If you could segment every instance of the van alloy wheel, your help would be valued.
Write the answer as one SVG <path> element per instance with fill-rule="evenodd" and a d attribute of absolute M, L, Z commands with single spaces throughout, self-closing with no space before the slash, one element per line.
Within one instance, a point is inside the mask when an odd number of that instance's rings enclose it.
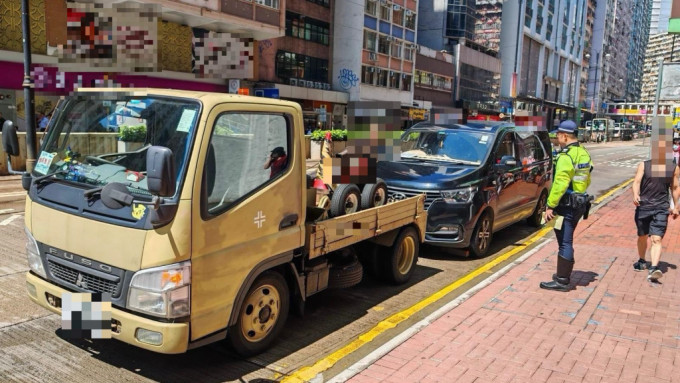
<path fill-rule="evenodd" d="M 491 244 L 493 236 L 493 220 L 492 216 L 489 212 L 485 212 L 479 219 L 472 234 L 469 248 L 471 256 L 479 258 L 484 256 L 487 254 Z"/>
<path fill-rule="evenodd" d="M 267 336 L 277 322 L 281 304 L 281 300 L 277 289 L 271 285 L 267 284 L 261 286 L 251 293 L 247 298 L 244 309 L 242 312 L 241 329 L 243 336 L 251 342 L 258 342 Z"/>
<path fill-rule="evenodd" d="M 485 218 L 481 223 L 480 231 L 477 233 L 478 241 L 478 248 L 482 251 L 486 251 L 489 245 L 490 233 L 490 224 L 489 220 Z"/>

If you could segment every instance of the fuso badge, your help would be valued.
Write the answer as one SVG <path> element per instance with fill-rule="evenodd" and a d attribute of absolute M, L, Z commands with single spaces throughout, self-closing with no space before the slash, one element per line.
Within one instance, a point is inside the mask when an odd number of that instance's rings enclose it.
<path fill-rule="evenodd" d="M 262 225 L 265 221 L 266 216 L 261 212 L 263 211 L 258 211 L 256 216 L 254 218 L 254 224 L 256 224 L 258 228 L 258 229 L 262 227 Z"/>

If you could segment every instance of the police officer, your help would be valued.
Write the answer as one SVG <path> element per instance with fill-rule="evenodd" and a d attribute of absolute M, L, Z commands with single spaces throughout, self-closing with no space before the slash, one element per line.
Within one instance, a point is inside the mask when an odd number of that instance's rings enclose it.
<path fill-rule="evenodd" d="M 586 190 L 590 184 L 591 180 L 590 175 L 593 168 L 591 158 L 587 150 L 580 145 L 576 137 L 577 127 L 572 120 L 564 120 L 557 130 L 557 140 L 562 149 L 559 153 L 555 162 L 554 179 L 547 202 L 546 215 L 546 222 L 560 215 L 555 224 L 555 231 L 559 248 L 558 252 L 557 269 L 552 281 L 540 283 L 540 287 L 544 289 L 563 291 L 569 291 L 570 277 L 574 264 L 573 235 L 578 222 L 588 211 L 592 198 L 586 194 Z"/>

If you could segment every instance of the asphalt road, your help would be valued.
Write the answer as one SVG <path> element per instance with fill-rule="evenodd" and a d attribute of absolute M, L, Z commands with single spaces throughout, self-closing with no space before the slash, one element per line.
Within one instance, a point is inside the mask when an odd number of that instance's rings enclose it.
<path fill-rule="evenodd" d="M 271 350 L 259 356 L 245 360 L 238 357 L 221 344 L 214 344 L 180 355 L 158 355 L 112 340 L 86 340 L 65 338 L 60 330 L 60 317 L 33 304 L 26 295 L 24 277 L 27 270 L 23 226 L 23 202 L 12 193 L 21 192 L 19 181 L 0 178 L 0 356 L 0 381 L 44 382 L 81 381 L 113 382 L 138 381 L 265 382 L 279 379 L 315 362 L 349 343 L 384 319 L 411 306 L 493 259 L 517 247 L 525 247 L 524 242 L 536 231 L 521 222 L 495 234 L 491 255 L 483 259 L 469 259 L 436 248 L 424 247 L 411 282 L 401 286 L 387 286 L 369 277 L 353 289 L 329 290 L 312 297 L 307 303 L 304 318 L 291 314 L 281 338 Z M 615 186 L 633 177 L 637 163 L 648 156 L 649 149 L 638 140 L 633 142 L 587 145 L 595 162 L 591 192 L 601 196 Z M 344 356 L 323 373 L 327 380 L 352 364 L 417 321 L 423 318 L 490 274 L 491 270 L 408 318 L 395 327 L 380 333 L 372 342 Z M 499 268 L 521 255 L 521 251 L 493 270 Z"/>

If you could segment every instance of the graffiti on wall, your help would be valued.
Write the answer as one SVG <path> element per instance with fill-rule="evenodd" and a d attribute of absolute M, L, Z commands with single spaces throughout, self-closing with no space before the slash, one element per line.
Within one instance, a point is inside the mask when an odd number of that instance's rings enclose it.
<path fill-rule="evenodd" d="M 258 44 L 259 52 L 261 54 L 266 50 L 272 46 L 272 42 L 269 40 L 262 40 L 261 42 L 260 40 Z"/>
<path fill-rule="evenodd" d="M 357 85 L 359 79 L 353 71 L 345 68 L 346 69 L 341 69 L 338 79 L 340 81 L 340 85 L 343 89 L 348 90 L 353 87 Z"/>

